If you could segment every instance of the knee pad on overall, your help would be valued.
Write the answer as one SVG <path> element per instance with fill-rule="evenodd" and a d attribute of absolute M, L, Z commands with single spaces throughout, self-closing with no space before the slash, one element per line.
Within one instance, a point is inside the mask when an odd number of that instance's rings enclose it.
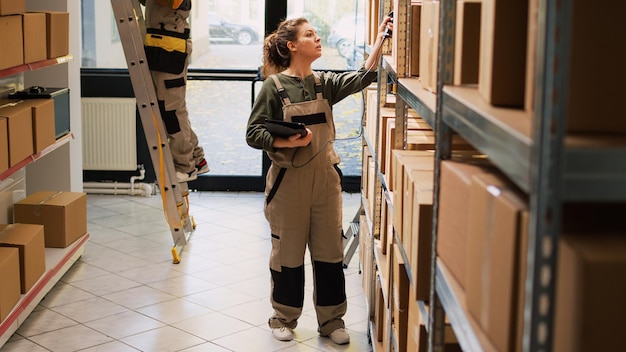
<path fill-rule="evenodd" d="M 315 261 L 313 264 L 315 268 L 315 279 L 317 298 L 316 304 L 319 306 L 331 306 L 340 304 L 346 301 L 345 288 L 345 279 L 343 271 L 343 263 L 330 263 Z"/>
<path fill-rule="evenodd" d="M 273 290 L 273 300 L 278 303 L 292 307 L 302 307 L 304 300 L 304 265 L 294 268 L 282 267 L 280 272 L 273 270 L 271 272 L 274 287 Z"/>

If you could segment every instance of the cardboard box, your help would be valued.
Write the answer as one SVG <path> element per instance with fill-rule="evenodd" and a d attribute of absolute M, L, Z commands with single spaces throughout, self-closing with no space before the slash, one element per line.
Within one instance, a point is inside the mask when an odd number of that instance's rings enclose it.
<path fill-rule="evenodd" d="M 456 13 L 454 67 L 454 85 L 469 84 L 478 84 L 479 66 L 480 31 L 481 11 L 481 0 L 457 0 Z"/>
<path fill-rule="evenodd" d="M 431 92 L 436 93 L 437 89 L 438 52 L 439 38 L 439 11 L 440 1 L 424 0 L 422 4 L 420 27 L 420 37 L 419 74 L 421 83 L 423 88 Z"/>
<path fill-rule="evenodd" d="M 66 192 L 42 191 L 31 194 L 14 205 L 14 212 L 15 222 L 23 223 L 38 224 L 44 225 L 45 243 L 45 247 L 65 248 L 87 232 L 86 194 L 79 192 Z"/>
<path fill-rule="evenodd" d="M 59 138 L 67 134 L 70 130 L 70 101 L 69 88 L 58 88 L 35 86 L 28 87 L 29 88 L 10 94 L 8 98 L 13 99 L 25 100 L 32 99 L 50 99 L 54 101 L 55 137 Z"/>
<path fill-rule="evenodd" d="M 0 322 L 4 320 L 8 315 L 20 298 L 20 275 L 19 252 L 17 248 L 0 248 L 0 281 L 3 285 L 0 285 Z"/>
<path fill-rule="evenodd" d="M 408 236 L 409 239 L 411 234 L 407 231 L 410 227 L 407 222 L 412 218 L 413 214 L 412 204 L 414 190 L 425 192 L 432 190 L 434 174 L 434 157 L 427 155 L 423 157 L 411 157 L 402 165 L 396 178 L 397 182 L 397 187 L 394 191 L 393 225 L 400 240 L 404 242 Z"/>
<path fill-rule="evenodd" d="M 394 206 L 398 207 L 399 212 L 402 208 L 402 202 L 401 197 L 403 190 L 403 177 L 407 165 L 412 165 L 411 168 L 415 170 L 434 171 L 435 163 L 434 152 L 428 151 L 406 150 L 393 150 L 391 160 L 390 175 L 399 175 L 398 177 L 394 176 L 391 180 L 389 187 L 392 187 L 394 192 Z M 395 192 L 399 190 L 399 194 Z"/>
<path fill-rule="evenodd" d="M 384 244 L 382 247 L 382 254 L 387 254 L 387 247 L 393 240 L 394 235 L 393 231 L 392 220 L 392 214 L 393 206 L 390 207 L 385 197 L 383 196 L 380 202 L 379 238 L 382 244 Z M 393 194 L 390 195 L 393 196 Z"/>
<path fill-rule="evenodd" d="M 368 208 L 368 212 L 371 218 L 375 218 L 374 215 L 374 210 L 376 209 L 377 199 L 381 195 L 376 186 L 376 180 L 378 176 L 376 172 L 375 166 L 375 162 L 372 156 L 368 152 L 367 159 L 367 174 L 368 172 L 367 180 L 366 197 Z"/>
<path fill-rule="evenodd" d="M 555 305 L 553 351 L 626 351 L 626 341 L 623 337 L 624 331 L 624 323 L 623 318 L 626 314 L 626 305 L 624 299 L 626 291 L 626 238 L 623 232 L 614 235 L 606 235 L 601 233 L 583 234 L 561 234 L 558 246 L 558 260 L 556 280 L 556 295 L 553 301 Z"/>
<path fill-rule="evenodd" d="M 379 19 L 379 0 L 373 0 L 366 2 L 370 5 L 366 8 L 366 13 L 368 25 L 367 36 L 367 41 L 370 46 L 374 44 L 378 33 Z"/>
<path fill-rule="evenodd" d="M 523 297 L 524 286 L 519 287 L 520 281 L 518 275 L 526 264 L 527 249 L 521 246 L 528 234 L 520 232 L 528 227 L 522 224 L 522 214 L 528 210 L 528 202 L 525 195 L 514 185 L 502 176 L 491 174 L 479 174 L 473 176 L 470 187 L 469 208 L 469 239 L 467 243 L 467 258 L 465 288 L 465 298 L 468 311 L 475 319 L 498 351 L 514 351 L 517 340 L 518 300 Z"/>
<path fill-rule="evenodd" d="M 409 76 L 419 76 L 420 50 L 420 45 L 421 35 L 420 31 L 421 23 L 421 14 L 422 6 L 421 2 L 411 2 L 410 7 L 410 17 L 409 22 L 410 26 L 409 31 Z"/>
<path fill-rule="evenodd" d="M 413 287 L 418 300 L 426 301 L 430 301 L 431 262 L 432 240 L 433 196 L 433 190 L 431 186 L 431 190 L 421 189 L 414 189 L 412 196 L 413 200 L 412 209 L 412 215 L 410 219 L 409 226 L 410 230 L 405 237 L 410 244 L 409 262 L 411 270 Z"/>
<path fill-rule="evenodd" d="M 23 14 L 26 10 L 26 0 L 0 0 L 0 16 Z"/>
<path fill-rule="evenodd" d="M 370 155 L 369 154 L 369 149 L 366 145 L 362 147 L 361 162 L 361 170 L 362 168 L 361 176 L 361 180 L 360 188 L 361 186 L 361 191 L 365 198 L 367 198 L 367 192 L 369 172 L 368 167 Z"/>
<path fill-rule="evenodd" d="M 537 58 L 536 60 L 537 50 L 538 31 L 539 21 L 539 0 L 529 0 L 528 5 L 527 43 L 526 58 L 526 71 L 524 101 L 524 109 L 530 112 L 534 112 L 534 98 L 536 81 L 535 79 Z"/>
<path fill-rule="evenodd" d="M 69 54 L 69 12 L 64 12 L 51 11 L 46 13 L 47 31 L 47 55 L 49 59 L 55 58 L 67 55 Z"/>
<path fill-rule="evenodd" d="M 33 131 L 33 148 L 35 153 L 38 153 L 47 147 L 55 143 L 56 139 L 55 132 L 55 108 L 53 99 L 28 99 L 23 101 L 23 103 L 31 107 Z"/>
<path fill-rule="evenodd" d="M 405 265 L 407 265 L 402 257 L 399 246 L 397 244 L 393 246 L 394 250 L 393 261 L 393 305 L 392 309 L 393 319 L 393 326 L 399 351 L 406 351 L 407 332 L 408 320 L 409 290 L 410 284 Z"/>
<path fill-rule="evenodd" d="M 379 159 L 379 163 L 381 171 L 385 176 L 389 176 L 389 172 L 391 161 L 391 155 L 393 150 L 398 150 L 403 149 L 403 139 L 402 134 L 396 135 L 397 132 L 402 132 L 396 130 L 395 115 L 381 114 L 381 129 L 378 154 L 380 155 Z M 407 131 L 432 131 L 432 128 L 421 117 L 417 117 L 417 113 L 410 110 L 406 125 Z M 391 178 L 387 177 L 390 182 Z"/>
<path fill-rule="evenodd" d="M 605 6 L 601 3 L 591 1 L 575 0 L 572 5 L 572 16 L 571 49 L 569 71 L 565 73 L 568 78 L 569 94 L 566 98 L 567 124 L 567 131 L 573 133 L 599 133 L 616 134 L 622 136 L 626 133 L 626 121 L 623 117 L 622 109 L 623 93 L 623 83 L 626 79 L 626 47 L 615 42 L 623 39 L 624 27 L 624 14 L 626 10 L 626 3 L 621 1 Z M 598 87 L 607 87 L 599 90 Z"/>
<path fill-rule="evenodd" d="M 407 328 L 407 351 L 418 352 L 428 352 L 428 336 L 424 319 L 418 305 L 418 300 L 415 295 L 415 291 L 411 290 L 409 298 L 409 310 Z"/>
<path fill-rule="evenodd" d="M 423 313 L 418 304 L 418 301 L 413 291 L 412 291 L 409 297 L 409 309 L 407 335 L 407 352 L 428 352 L 428 335 L 426 323 L 428 317 L 423 314 L 428 314 L 429 306 L 425 305 L 425 312 Z M 459 352 L 463 351 L 460 347 L 449 322 L 445 320 L 444 331 L 444 341 L 443 352 Z"/>
<path fill-rule="evenodd" d="M 26 224 L 9 224 L 11 225 L 0 224 L 0 247 L 10 247 L 19 249 L 21 293 L 23 294 L 29 291 L 45 271 L 45 266 L 44 229 L 42 225 Z"/>
<path fill-rule="evenodd" d="M 0 55 L 0 70 L 10 68 L 24 64 L 23 40 L 22 23 L 22 15 L 10 15 L 8 16 L 0 16 L 0 46 L 2 49 L 2 55 Z"/>
<path fill-rule="evenodd" d="M 527 35 L 528 1 L 482 0 L 480 39 L 480 57 L 479 80 L 478 84 L 479 92 L 487 102 L 495 106 L 514 107 L 523 107 L 524 103 Z"/>
<path fill-rule="evenodd" d="M 46 15 L 42 13 L 29 12 L 22 15 L 23 21 L 23 28 L 24 40 L 23 44 L 24 56 L 24 62 L 26 64 L 44 60 L 47 58 L 47 43 L 45 34 L 46 32 Z"/>
<path fill-rule="evenodd" d="M 9 151 L 8 130 L 8 118 L 0 116 L 0 173 L 6 171 L 9 167 Z"/>
<path fill-rule="evenodd" d="M 31 110 L 29 106 L 20 102 L 13 101 L 9 106 L 6 106 L 9 101 L 5 99 L 0 100 L 0 106 L 5 106 L 0 108 L 0 117 L 8 118 L 9 164 L 10 168 L 33 154 L 32 115 Z"/>
<path fill-rule="evenodd" d="M 463 289 L 465 285 L 467 256 L 467 246 L 469 234 L 469 210 L 470 188 L 472 177 L 479 174 L 489 173 L 494 171 L 486 161 L 475 160 L 473 163 L 448 160 L 442 160 L 441 165 L 439 205 L 438 230 L 436 249 L 439 257 L 444 263 Z"/>
<path fill-rule="evenodd" d="M 385 321 L 386 302 L 385 302 L 383 293 L 382 288 L 382 284 L 379 275 L 376 275 L 376 281 L 375 285 L 376 294 L 374 320 L 376 329 L 375 329 L 374 333 L 376 341 L 383 342 L 383 328 Z"/>

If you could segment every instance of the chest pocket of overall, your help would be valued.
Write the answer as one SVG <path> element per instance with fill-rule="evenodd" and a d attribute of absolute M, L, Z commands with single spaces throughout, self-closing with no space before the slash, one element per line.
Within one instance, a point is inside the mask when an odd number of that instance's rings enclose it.
<path fill-rule="evenodd" d="M 281 166 L 304 167 L 305 165 L 309 167 L 322 167 L 339 163 L 340 159 L 334 148 L 335 129 L 331 109 L 327 100 L 323 98 L 321 81 L 314 71 L 316 99 L 292 104 L 285 90 L 275 75 L 270 76 L 276 85 L 283 104 L 283 119 L 287 121 L 300 122 L 305 124 L 313 132 L 313 138 L 310 144 L 306 147 L 281 149 L 278 153 L 279 155 L 270 156 L 274 162 L 278 162 Z"/>
<path fill-rule="evenodd" d="M 152 70 L 174 74 L 181 74 L 185 68 L 185 63 L 188 55 L 187 48 L 187 40 L 189 37 L 189 31 L 187 28 L 184 33 L 179 33 L 170 31 L 148 28 L 144 47 L 149 67 Z"/>

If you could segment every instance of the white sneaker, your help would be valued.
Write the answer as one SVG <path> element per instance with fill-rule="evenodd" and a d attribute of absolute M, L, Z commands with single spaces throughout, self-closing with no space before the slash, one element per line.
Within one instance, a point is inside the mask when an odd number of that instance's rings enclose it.
<path fill-rule="evenodd" d="M 188 173 L 181 172 L 177 171 L 176 174 L 179 183 L 187 182 L 192 181 L 197 179 L 197 169 L 194 169 L 194 170 Z"/>
<path fill-rule="evenodd" d="M 350 341 L 350 336 L 346 330 L 345 328 L 339 328 L 330 333 L 328 336 L 334 343 L 339 345 L 348 344 Z"/>
<path fill-rule="evenodd" d="M 294 339 L 293 333 L 291 329 L 283 326 L 284 327 L 277 328 L 273 328 L 272 330 L 273 337 L 280 341 L 290 341 Z"/>

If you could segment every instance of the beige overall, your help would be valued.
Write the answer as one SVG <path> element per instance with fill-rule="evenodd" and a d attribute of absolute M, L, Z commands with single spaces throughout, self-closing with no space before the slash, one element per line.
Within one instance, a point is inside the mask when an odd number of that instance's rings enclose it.
<path fill-rule="evenodd" d="M 283 101 L 284 120 L 302 122 L 313 132 L 313 139 L 309 146 L 297 148 L 284 148 L 268 153 L 272 163 L 267 176 L 265 214 L 270 226 L 272 235 L 272 250 L 270 258 L 270 269 L 272 276 L 272 289 L 271 300 L 275 313 L 269 320 L 270 328 L 284 327 L 295 328 L 302 311 L 304 296 L 304 257 L 307 245 L 310 251 L 314 284 L 313 298 L 318 322 L 320 335 L 326 336 L 336 329 L 346 327 L 342 319 L 347 308 L 343 263 L 341 173 L 336 165 L 341 161 L 334 148 L 335 127 L 329 102 L 322 96 L 320 78 L 315 73 L 316 89 L 316 100 L 292 104 L 277 77 L 272 76 Z"/>

